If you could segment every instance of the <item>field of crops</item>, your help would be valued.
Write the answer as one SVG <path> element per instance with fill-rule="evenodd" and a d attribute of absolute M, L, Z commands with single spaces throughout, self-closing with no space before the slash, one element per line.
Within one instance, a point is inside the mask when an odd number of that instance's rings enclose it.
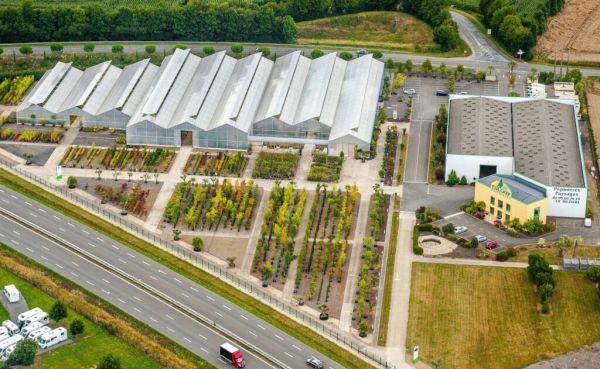
<path fill-rule="evenodd" d="M 175 156 L 175 149 L 165 148 L 152 149 L 142 148 L 127 148 L 114 146 L 109 148 L 103 147 L 98 147 L 70 146 L 61 161 L 61 165 L 68 167 L 79 167 L 83 169 L 101 169 L 154 172 L 159 173 L 166 172 L 169 168 L 172 161 Z"/>
<path fill-rule="evenodd" d="M 217 152 L 219 153 L 196 152 L 191 154 L 185 167 L 184 172 L 191 175 L 222 176 L 241 176 L 242 172 L 245 168 L 248 160 L 247 156 L 239 152 L 235 153 Z"/>
<path fill-rule="evenodd" d="M 163 7 L 167 6 L 168 7 L 175 6 L 181 2 L 177 0 L 84 0 L 80 1 L 74 0 L 33 0 L 32 2 L 35 7 L 56 6 L 65 6 L 69 7 L 73 6 L 100 5 L 106 8 L 112 8 L 122 6 L 126 6 L 131 8 L 135 8 L 145 6 L 155 7 L 158 6 Z M 0 6 L 20 6 L 21 2 L 13 0 L 0 0 Z"/>
<path fill-rule="evenodd" d="M 12 79 L 4 79 L 0 84 L 0 102 L 8 104 L 14 104 L 18 103 L 21 98 L 31 85 L 34 80 L 34 75 L 29 75 L 25 76 L 16 77 Z"/>

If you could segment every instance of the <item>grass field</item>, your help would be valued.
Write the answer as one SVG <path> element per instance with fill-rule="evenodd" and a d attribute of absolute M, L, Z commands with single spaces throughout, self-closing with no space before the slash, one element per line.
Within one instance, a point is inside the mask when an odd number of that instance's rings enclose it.
<path fill-rule="evenodd" d="M 554 247 L 542 248 L 537 248 L 537 245 L 531 245 L 529 246 L 519 247 L 517 256 L 510 258 L 510 261 L 524 262 L 528 262 L 528 255 L 534 252 L 540 253 L 547 259 L 549 263 L 557 265 L 562 263 L 562 257 L 559 256 L 559 249 Z M 578 246 L 575 255 L 577 257 L 600 258 L 600 247 L 596 246 Z M 566 249 L 565 248 L 564 257 L 573 257 L 573 248 L 571 247 Z"/>
<path fill-rule="evenodd" d="M 3 305 L 0 305 L 0 322 L 5 320 L 10 319 L 10 317 L 8 312 L 4 307 Z M 3 284 L 2 286 L 4 286 Z"/>
<path fill-rule="evenodd" d="M 554 297 L 551 301 L 551 315 L 543 316 L 537 310 L 538 297 L 527 277 L 526 269 L 501 268 L 413 263 L 407 347 L 419 345 L 423 359 L 427 361 L 442 359 L 444 369 L 472 368 L 489 369 L 517 369 L 542 359 L 560 354 L 600 340 L 600 302 L 595 287 L 582 273 L 561 271 L 556 272 L 557 283 Z"/>
<path fill-rule="evenodd" d="M 407 13 L 380 11 L 376 12 L 366 12 L 320 19 L 298 23 L 299 31 L 298 44 L 316 44 L 359 47 L 411 51 L 428 51 L 435 52 L 440 50 L 433 40 L 433 32 L 430 26 Z M 394 25 L 394 20 L 398 18 L 398 26 Z"/>
<path fill-rule="evenodd" d="M 70 322 L 77 318 L 82 319 L 85 326 L 85 331 L 83 335 L 77 338 L 71 343 L 41 355 L 37 357 L 33 368 L 40 369 L 59 369 L 63 368 L 86 369 L 98 364 L 100 358 L 107 353 L 112 353 L 120 357 L 123 368 L 140 368 L 157 369 L 162 367 L 142 353 L 73 311 L 68 308 L 69 316 L 58 324 L 52 323 L 53 326 L 62 326 L 68 329 Z M 49 311 L 55 300 L 44 292 L 3 269 L 0 269 L 0 285 L 15 284 L 27 301 L 30 307 L 41 307 L 44 311 Z M 8 314 L 0 307 L 0 316 L 2 320 L 8 319 Z M 6 313 L 6 318 L 2 314 Z"/>

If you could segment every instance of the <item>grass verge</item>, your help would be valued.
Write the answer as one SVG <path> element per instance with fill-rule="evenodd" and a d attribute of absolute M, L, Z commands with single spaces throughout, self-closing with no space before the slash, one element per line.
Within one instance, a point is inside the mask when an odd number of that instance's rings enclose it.
<path fill-rule="evenodd" d="M 521 262 L 527 262 L 530 254 L 535 252 L 543 255 L 550 264 L 557 265 L 561 264 L 563 258 L 559 253 L 559 248 L 553 246 L 541 248 L 536 244 L 527 244 L 525 245 L 521 245 L 515 248 L 518 252 L 515 257 L 510 258 L 510 261 Z M 578 245 L 574 257 L 585 258 L 600 258 L 600 247 L 596 246 L 592 246 Z M 573 247 L 569 247 L 564 249 L 564 257 L 573 257 Z"/>
<path fill-rule="evenodd" d="M 395 258 L 397 246 L 397 238 L 399 223 L 399 211 L 394 211 L 392 218 L 392 222 L 389 249 L 386 264 L 386 270 L 383 295 L 382 300 L 382 305 L 380 321 L 377 344 L 380 346 L 386 346 L 391 303 L 393 278 L 394 272 Z"/>
<path fill-rule="evenodd" d="M 398 184 L 402 183 L 404 177 L 404 173 L 406 162 L 406 156 L 408 140 L 408 133 L 402 135 L 401 143 L 400 147 L 399 164 L 398 162 L 397 180 Z"/>
<path fill-rule="evenodd" d="M 439 134 L 435 120 L 432 124 L 430 142 L 428 162 L 428 180 L 430 184 L 437 184 L 438 182 L 435 175 L 435 171 L 439 163 L 435 159 L 436 153 L 439 149 L 436 140 L 436 136 Z"/>
<path fill-rule="evenodd" d="M 539 311 L 539 300 L 525 269 L 417 263 L 413 263 L 407 347 L 419 345 L 423 359 L 429 361 L 442 360 L 444 369 L 465 368 L 510 369 L 522 368 L 534 362 L 561 354 L 600 340 L 600 303 L 595 286 L 580 272 L 556 271 L 556 291 L 550 302 L 552 313 L 543 316 Z"/>
<path fill-rule="evenodd" d="M 90 368 L 97 364 L 100 357 L 108 353 L 112 353 L 119 357 L 126 368 L 140 368 L 157 369 L 167 367 L 196 368 L 215 368 L 215 367 L 101 299 L 30 259 L 20 254 L 4 244 L 0 244 L 0 280 L 3 284 L 14 283 L 26 299 L 30 307 L 39 307 L 48 312 L 57 300 L 63 301 L 68 309 L 68 318 L 59 322 L 51 322 L 52 326 L 62 326 L 67 328 L 74 319 L 82 319 L 86 329 L 82 336 L 72 337 L 73 342 L 41 355 L 37 358 L 34 368 L 54 369 L 65 368 Z"/>
<path fill-rule="evenodd" d="M 156 261 L 240 306 L 244 309 L 317 350 L 347 368 L 365 369 L 374 367 L 329 340 L 256 299 L 243 293 L 231 293 L 232 287 L 228 284 L 191 264 L 123 230 L 109 222 L 90 213 L 63 199 L 44 190 L 5 170 L 0 169 L 0 184 L 12 189 L 65 215 L 71 217 L 105 235 Z"/>

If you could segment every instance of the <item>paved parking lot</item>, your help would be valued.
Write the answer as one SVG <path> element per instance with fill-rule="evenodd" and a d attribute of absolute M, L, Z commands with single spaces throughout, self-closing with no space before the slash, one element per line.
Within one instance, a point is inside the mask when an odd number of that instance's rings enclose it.
<path fill-rule="evenodd" d="M 414 211 L 421 206 L 424 206 L 440 212 L 441 216 L 445 217 L 460 212 L 460 206 L 466 202 L 473 199 L 474 191 L 474 187 L 468 186 L 462 186 L 448 187 L 444 185 L 435 185 L 412 183 L 404 183 L 403 188 L 403 197 L 401 203 L 401 211 Z"/>

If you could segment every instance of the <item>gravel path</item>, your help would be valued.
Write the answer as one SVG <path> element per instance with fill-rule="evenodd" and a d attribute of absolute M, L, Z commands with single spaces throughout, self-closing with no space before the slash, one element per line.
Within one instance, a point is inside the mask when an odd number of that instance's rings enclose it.
<path fill-rule="evenodd" d="M 526 367 L 525 369 L 600 369 L 600 342 L 591 345 L 555 358 L 550 360 L 543 361 Z"/>

